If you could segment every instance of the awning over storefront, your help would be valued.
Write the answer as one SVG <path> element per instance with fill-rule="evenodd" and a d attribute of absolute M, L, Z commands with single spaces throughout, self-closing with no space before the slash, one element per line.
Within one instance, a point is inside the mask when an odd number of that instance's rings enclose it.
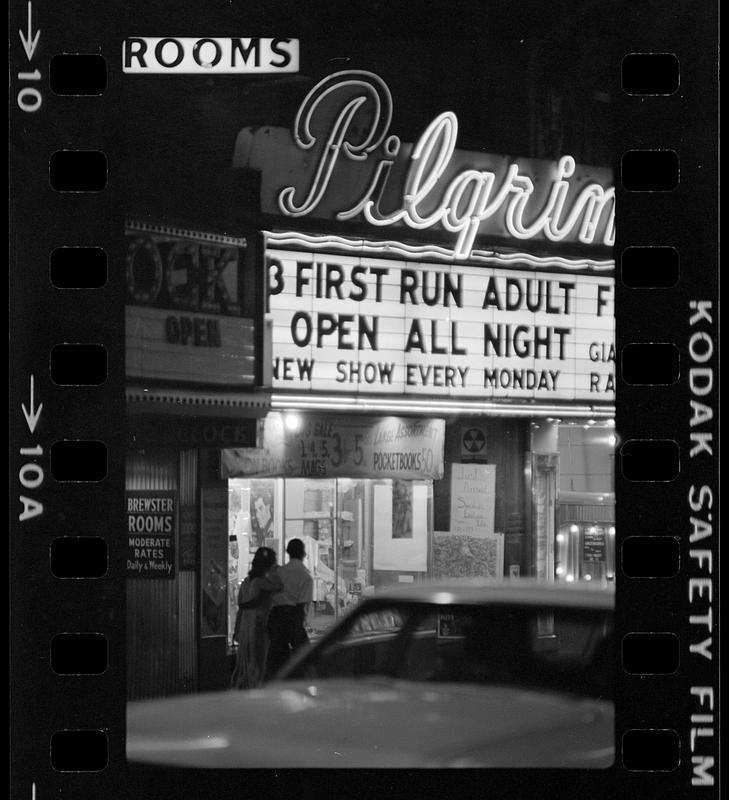
<path fill-rule="evenodd" d="M 130 446 L 230 447 L 256 447 L 257 423 L 270 409 L 270 395 L 266 393 L 228 393 L 195 390 L 128 387 L 126 393 L 128 414 L 127 423 L 128 438 Z"/>
<path fill-rule="evenodd" d="M 213 416 L 255 418 L 263 417 L 271 408 L 271 396 L 268 392 L 230 393 L 202 390 L 171 388 L 126 387 L 127 408 L 130 414 L 141 413 L 180 416 Z"/>

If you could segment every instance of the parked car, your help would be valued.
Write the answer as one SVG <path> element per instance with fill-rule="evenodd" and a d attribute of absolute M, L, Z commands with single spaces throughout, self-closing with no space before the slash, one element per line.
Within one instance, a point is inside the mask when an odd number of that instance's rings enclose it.
<path fill-rule="evenodd" d="M 321 639 L 295 655 L 269 685 L 249 692 L 228 691 L 129 703 L 127 719 L 127 755 L 130 762 L 190 767 L 561 767 L 602 768 L 612 765 L 614 755 L 613 656 L 613 590 L 539 583 L 523 580 L 485 583 L 426 583 L 384 591 L 364 600 Z"/>

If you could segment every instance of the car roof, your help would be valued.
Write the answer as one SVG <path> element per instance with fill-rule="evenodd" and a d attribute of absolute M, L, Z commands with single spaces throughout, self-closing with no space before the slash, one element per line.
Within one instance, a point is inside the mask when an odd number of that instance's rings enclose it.
<path fill-rule="evenodd" d="M 368 601 L 377 603 L 390 601 L 427 603 L 448 605 L 455 604 L 514 604 L 528 606 L 555 606 L 571 608 L 613 609 L 615 599 L 614 585 L 557 584 L 523 578 L 507 580 L 481 579 L 472 579 L 429 581 L 405 585 L 399 585 L 376 590 L 376 594 L 368 597 Z"/>

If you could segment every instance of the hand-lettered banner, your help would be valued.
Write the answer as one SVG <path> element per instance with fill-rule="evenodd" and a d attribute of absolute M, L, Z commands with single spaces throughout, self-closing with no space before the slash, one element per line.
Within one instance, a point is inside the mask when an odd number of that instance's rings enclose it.
<path fill-rule="evenodd" d="M 307 415 L 297 430 L 286 429 L 282 414 L 270 413 L 266 416 L 262 448 L 223 449 L 222 454 L 222 478 L 251 476 L 392 478 L 407 479 L 440 479 L 443 475 L 443 461 L 445 424 L 443 419 L 413 419 L 394 417 L 379 418 L 365 417 L 361 418 Z"/>
<path fill-rule="evenodd" d="M 495 505 L 495 464 L 460 464 L 452 464 L 451 488 L 450 533 L 454 534 L 482 537 L 494 534 Z"/>

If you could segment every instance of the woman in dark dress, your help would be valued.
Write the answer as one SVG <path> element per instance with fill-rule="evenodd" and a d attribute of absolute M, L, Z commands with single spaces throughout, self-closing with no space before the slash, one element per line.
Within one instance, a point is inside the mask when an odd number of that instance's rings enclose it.
<path fill-rule="evenodd" d="M 269 644 L 267 627 L 274 594 L 284 588 L 281 579 L 275 574 L 276 558 L 275 550 L 265 547 L 259 547 L 256 552 L 248 575 L 241 584 L 238 595 L 238 609 L 234 638 L 238 644 L 236 663 L 231 681 L 232 688 L 249 689 L 261 686 L 265 675 Z"/>

